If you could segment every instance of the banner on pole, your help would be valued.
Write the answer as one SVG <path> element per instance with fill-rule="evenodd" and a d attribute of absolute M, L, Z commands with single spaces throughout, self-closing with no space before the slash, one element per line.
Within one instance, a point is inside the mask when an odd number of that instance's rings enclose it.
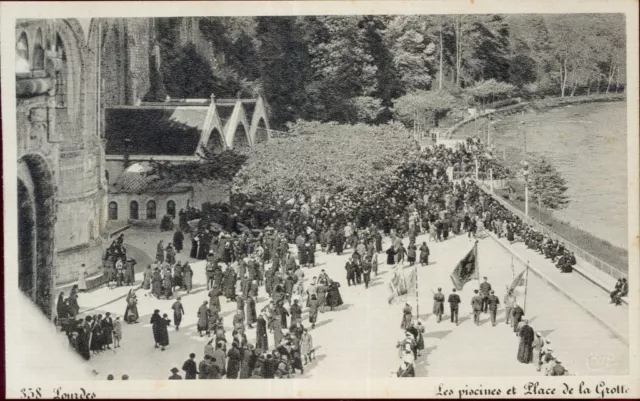
<path fill-rule="evenodd" d="M 471 280 L 479 278 L 477 254 L 477 241 L 471 250 L 467 254 L 458 264 L 452 273 L 451 276 L 454 286 L 458 291 L 462 290 L 465 284 Z"/>
<path fill-rule="evenodd" d="M 388 302 L 391 304 L 406 302 L 407 298 L 411 296 L 415 296 L 417 289 L 417 271 L 415 265 L 405 270 L 404 267 L 398 265 L 392 270 L 393 276 L 389 283 L 390 296 Z"/>

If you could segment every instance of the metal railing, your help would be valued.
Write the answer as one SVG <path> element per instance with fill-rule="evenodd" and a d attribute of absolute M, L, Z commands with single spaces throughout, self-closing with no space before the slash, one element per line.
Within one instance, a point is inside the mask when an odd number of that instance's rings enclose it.
<path fill-rule="evenodd" d="M 518 217 L 525 223 L 530 225 L 539 232 L 550 237 L 555 240 L 564 243 L 565 247 L 574 253 L 576 257 L 581 259 L 607 274 L 615 279 L 624 278 L 628 278 L 628 274 L 612 265 L 603 261 L 557 234 L 546 226 L 529 216 L 527 216 L 520 210 L 496 194 L 493 193 L 482 185 L 478 185 L 479 188 L 498 202 L 510 212 Z"/>

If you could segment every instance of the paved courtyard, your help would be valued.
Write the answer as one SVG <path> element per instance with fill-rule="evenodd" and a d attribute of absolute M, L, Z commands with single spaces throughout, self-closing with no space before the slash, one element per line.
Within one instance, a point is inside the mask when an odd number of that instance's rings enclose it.
<path fill-rule="evenodd" d="M 317 252 L 316 267 L 305 270 L 307 282 L 324 268 L 331 278 L 341 283 L 341 293 L 345 304 L 337 310 L 321 313 L 312 333 L 317 359 L 305 368 L 304 376 L 343 380 L 386 377 L 396 370 L 399 362 L 396 344 L 405 334 L 400 328 L 402 303 L 389 305 L 387 284 L 392 276 L 391 267 L 383 263 L 386 255 L 379 254 L 380 267 L 378 276 L 373 276 L 370 288 L 347 286 L 344 265 L 351 251 L 340 256 Z M 515 359 L 519 340 L 504 322 L 504 311 L 500 307 L 497 327 L 492 327 L 488 315 L 482 315 L 482 326 L 475 326 L 470 318 L 470 300 L 478 281 L 469 282 L 461 293 L 460 323 L 457 327 L 448 321 L 448 304 L 442 322 L 438 324 L 432 313 L 432 292 L 441 286 L 446 295 L 452 290 L 450 274 L 457 263 L 473 245 L 464 235 L 438 243 L 430 243 L 430 266 L 418 267 L 420 320 L 425 327 L 425 349 L 416 362 L 416 375 L 436 377 L 457 376 L 521 376 L 538 374 L 533 365 L 522 365 Z M 529 274 L 526 307 L 526 313 L 534 330 L 542 332 L 551 342 L 550 346 L 572 375 L 612 375 L 628 373 L 628 346 L 567 297 L 533 274 Z M 88 363 L 103 377 L 111 373 L 117 377 L 125 373 L 133 379 L 164 379 L 170 375 L 169 370 L 175 366 L 179 368 L 192 351 L 201 359 L 207 338 L 199 336 L 195 327 L 197 309 L 207 297 L 203 261 L 190 260 L 194 271 L 194 288 L 190 295 L 180 294 L 186 312 L 179 332 L 169 328 L 170 344 L 165 352 L 155 349 L 149 320 L 154 308 L 172 316 L 170 307 L 174 300 L 159 300 L 145 295 L 146 291 L 138 289 L 140 324 L 123 325 L 122 347 L 94 357 Z M 487 276 L 501 301 L 506 287 L 524 267 L 517 264 L 513 267 L 511 255 L 491 238 L 484 238 L 478 244 L 480 275 Z M 103 288 L 79 296 L 81 308 L 92 313 L 109 312 L 121 317 L 125 309 L 124 296 L 131 286 L 111 290 Z M 171 233 L 129 230 L 125 232 L 126 242 L 152 254 L 158 239 L 170 240 Z M 227 332 L 231 331 L 235 303 L 227 303 L 221 296 L 222 312 Z M 258 311 L 267 304 L 267 295 L 261 286 L 257 306 Z M 255 342 L 255 328 L 247 331 L 249 342 Z M 416 313 L 416 297 L 407 299 Z M 524 303 L 524 294 L 519 294 L 518 301 Z M 419 236 L 418 243 L 426 240 L 426 236 Z M 306 310 L 303 325 L 308 326 Z M 273 345 L 273 336 L 269 333 L 269 343 Z M 185 261 L 184 253 L 177 257 Z"/>

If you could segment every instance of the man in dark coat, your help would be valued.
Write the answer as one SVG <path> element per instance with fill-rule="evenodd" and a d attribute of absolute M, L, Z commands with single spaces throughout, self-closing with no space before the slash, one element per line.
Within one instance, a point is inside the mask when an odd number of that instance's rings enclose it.
<path fill-rule="evenodd" d="M 520 342 L 517 355 L 517 358 L 519 362 L 527 364 L 531 362 L 533 354 L 533 350 L 532 345 L 534 338 L 535 334 L 533 329 L 528 324 L 528 319 L 523 321 L 524 324 L 520 330 L 519 334 L 520 336 Z"/>
<path fill-rule="evenodd" d="M 488 307 L 491 319 L 492 325 L 495 326 L 496 324 L 496 318 L 498 306 L 500 303 L 499 298 L 495 295 L 493 290 L 491 290 L 488 299 Z"/>
<path fill-rule="evenodd" d="M 229 267 L 228 266 L 224 274 L 224 294 L 228 301 L 234 301 L 236 298 L 236 286 L 237 276 L 233 268 Z"/>
<path fill-rule="evenodd" d="M 181 370 L 185 371 L 185 380 L 195 380 L 197 377 L 198 372 L 197 370 L 197 366 L 194 359 L 195 359 L 196 354 L 192 353 L 188 356 L 190 357 L 184 363 Z"/>
<path fill-rule="evenodd" d="M 256 323 L 257 319 L 256 312 L 256 305 L 255 300 L 252 296 L 248 296 L 245 303 L 246 313 L 246 321 L 249 328 L 253 328 L 252 324 Z"/>
<path fill-rule="evenodd" d="M 486 277 L 483 278 L 484 281 L 480 284 L 479 288 L 481 297 L 482 297 L 482 312 L 487 314 L 488 310 L 488 299 L 492 288 L 490 284 L 488 282 Z"/>
<path fill-rule="evenodd" d="M 429 264 L 429 259 L 430 251 L 425 241 L 423 243 L 419 249 L 420 251 L 420 265 L 425 266 Z"/>
<path fill-rule="evenodd" d="M 450 305 L 450 310 L 451 322 L 456 324 L 457 326 L 458 324 L 458 317 L 459 305 L 461 302 L 461 300 L 458 294 L 456 294 L 456 290 L 457 289 L 453 288 L 451 293 L 448 298 L 448 302 Z"/>

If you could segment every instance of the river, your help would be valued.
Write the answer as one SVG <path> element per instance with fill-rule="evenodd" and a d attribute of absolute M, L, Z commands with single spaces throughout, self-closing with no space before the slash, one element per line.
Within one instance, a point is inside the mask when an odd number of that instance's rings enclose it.
<path fill-rule="evenodd" d="M 528 112 L 503 118 L 495 123 L 491 140 L 499 150 L 498 155 L 505 149 L 513 156 L 524 151 L 524 131 L 527 135 L 527 152 L 546 156 L 567 181 L 570 202 L 566 209 L 553 212 L 557 217 L 617 246 L 628 250 L 627 231 L 627 163 L 626 102 L 594 103 L 554 108 L 541 113 Z M 464 128 L 470 129 L 474 126 L 471 122 Z"/>

